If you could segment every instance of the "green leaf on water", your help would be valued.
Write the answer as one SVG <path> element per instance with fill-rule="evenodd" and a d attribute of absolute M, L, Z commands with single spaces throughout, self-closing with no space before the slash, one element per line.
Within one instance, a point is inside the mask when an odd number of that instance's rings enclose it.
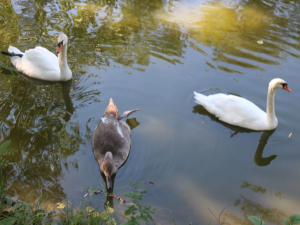
<path fill-rule="evenodd" d="M 88 188 L 87 187 L 87 191 L 90 195 L 98 191 L 99 190 L 92 186 Z"/>
<path fill-rule="evenodd" d="M 292 225 L 296 225 L 300 223 L 300 215 L 297 213 L 293 213 L 291 214 L 289 220 L 290 218 L 290 224 Z"/>
<path fill-rule="evenodd" d="M 254 224 L 252 225 L 266 225 L 264 221 L 259 218 L 255 216 L 247 216 L 249 220 Z"/>
<path fill-rule="evenodd" d="M 290 225 L 290 222 L 286 219 L 284 219 L 284 221 L 285 225 Z"/>
<path fill-rule="evenodd" d="M 0 221 L 0 225 L 13 225 L 17 219 L 12 217 L 7 217 L 9 218 L 6 218 Z"/>

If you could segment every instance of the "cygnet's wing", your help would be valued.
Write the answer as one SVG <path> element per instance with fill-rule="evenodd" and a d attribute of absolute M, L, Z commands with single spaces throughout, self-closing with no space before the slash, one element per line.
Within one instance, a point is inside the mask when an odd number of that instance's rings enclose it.
<path fill-rule="evenodd" d="M 114 156 L 114 162 L 116 167 L 118 168 L 122 166 L 128 157 L 130 150 L 131 141 L 130 134 L 130 127 L 123 121 L 119 121 L 118 124 L 117 129 L 119 134 L 122 139 L 122 143 L 120 147 Z"/>
<path fill-rule="evenodd" d="M 132 109 L 134 110 L 129 110 L 124 112 L 123 114 L 118 117 L 118 120 L 120 120 L 127 117 L 131 114 L 141 109 Z"/>

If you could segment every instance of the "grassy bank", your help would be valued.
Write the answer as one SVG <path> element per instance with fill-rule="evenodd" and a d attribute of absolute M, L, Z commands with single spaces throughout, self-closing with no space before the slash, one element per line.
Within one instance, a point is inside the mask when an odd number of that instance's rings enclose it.
<path fill-rule="evenodd" d="M 77 207 L 69 203 L 57 203 L 56 209 L 48 211 L 43 208 L 43 198 L 42 191 L 40 191 L 40 195 L 38 201 L 34 204 L 18 200 L 4 194 L 3 193 L 5 185 L 5 179 L 2 173 L 2 169 L 0 169 L 0 192 L 1 196 L 0 215 L 0 225 L 37 224 L 52 224 L 50 225 L 68 224 L 73 225 L 78 224 L 102 224 L 113 225 L 117 224 L 114 218 L 114 210 L 107 204 L 103 212 L 98 211 L 99 206 L 94 208 L 90 206 L 93 196 L 97 194 L 97 192 L 103 194 L 107 197 L 108 194 L 101 190 L 100 191 L 93 188 L 88 188 L 87 198 L 83 198 Z M 134 189 L 132 192 L 125 193 L 124 195 L 130 198 L 130 203 L 124 213 L 124 220 L 123 225 L 137 225 L 144 221 L 146 224 L 154 222 L 152 216 L 155 212 L 155 209 L 149 206 L 143 206 L 141 203 L 143 196 L 147 191 L 138 187 L 143 184 L 142 182 L 138 183 L 130 182 L 130 186 Z M 125 201 L 121 198 L 117 197 L 123 202 Z"/>

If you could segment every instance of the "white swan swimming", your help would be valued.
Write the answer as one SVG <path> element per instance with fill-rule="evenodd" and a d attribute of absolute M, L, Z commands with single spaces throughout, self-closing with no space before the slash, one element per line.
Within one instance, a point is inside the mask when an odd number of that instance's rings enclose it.
<path fill-rule="evenodd" d="M 274 99 L 276 89 L 283 89 L 289 92 L 292 92 L 285 81 L 279 78 L 274 78 L 276 79 L 271 80 L 269 84 L 267 100 L 267 107 L 265 112 L 251 102 L 243 98 L 232 95 L 221 94 L 217 94 L 206 96 L 196 92 L 194 92 L 195 102 L 203 106 L 206 110 L 217 117 L 222 121 L 233 125 L 242 127 L 258 131 L 263 130 L 272 130 L 276 128 L 278 124 L 277 118 L 275 116 Z"/>
<path fill-rule="evenodd" d="M 30 77 L 37 79 L 49 81 L 66 81 L 72 79 L 72 73 L 68 65 L 67 60 L 67 51 L 68 37 L 64 34 L 60 34 L 58 37 L 58 44 L 57 51 L 58 57 L 54 54 L 45 48 L 38 46 L 33 49 L 25 50 L 25 54 L 15 47 L 9 45 L 8 52 L 1 51 L 2 54 L 10 56 L 11 61 L 14 66 L 21 72 Z"/>

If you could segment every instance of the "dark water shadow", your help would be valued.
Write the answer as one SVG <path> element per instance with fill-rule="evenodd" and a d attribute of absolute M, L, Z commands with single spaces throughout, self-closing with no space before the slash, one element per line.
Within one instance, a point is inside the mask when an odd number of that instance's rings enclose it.
<path fill-rule="evenodd" d="M 259 145 L 258 146 L 253 160 L 256 165 L 261 166 L 266 166 L 270 164 L 272 160 L 273 160 L 278 156 L 276 155 L 272 155 L 268 157 L 263 157 L 263 152 L 266 145 L 270 136 L 274 133 L 276 129 L 275 129 L 271 131 L 265 131 L 263 132 L 259 141 Z"/>
<path fill-rule="evenodd" d="M 59 82 L 49 81 L 40 80 L 33 78 L 27 76 L 20 72 L 17 72 L 17 73 L 21 78 L 34 84 L 41 85 L 52 86 L 50 85 L 60 84 L 62 96 L 64 100 L 66 108 L 64 117 L 63 117 L 66 122 L 68 122 L 70 119 L 72 115 L 75 110 L 70 96 L 70 92 L 72 84 L 72 80 L 67 81 L 63 82 Z"/>
<path fill-rule="evenodd" d="M 263 157 L 263 152 L 266 145 L 270 136 L 272 136 L 276 129 L 269 131 L 263 131 L 263 132 L 259 141 L 254 158 L 254 163 L 259 166 L 266 166 L 270 164 L 272 160 L 273 160 L 278 156 L 276 155 L 272 155 L 268 157 Z M 258 131 L 253 131 L 249 129 L 239 127 L 231 125 L 219 120 L 219 119 L 207 111 L 203 106 L 199 105 L 195 105 L 193 108 L 193 113 L 207 116 L 213 121 L 215 121 L 230 129 L 235 132 L 229 137 L 231 138 L 238 134 L 239 133 L 247 133 L 260 132 Z"/>
<path fill-rule="evenodd" d="M 106 196 L 106 200 L 104 204 L 104 208 L 105 206 L 106 208 L 107 204 L 112 208 L 114 208 L 114 201 L 113 203 L 114 197 L 110 196 L 113 195 L 115 179 L 117 173 L 112 176 L 111 178 L 112 182 L 111 189 L 109 190 L 107 190 L 107 184 L 105 175 L 102 173 L 101 172 L 99 167 L 99 170 L 105 184 L 106 191 L 108 195 Z M 135 119 L 137 118 L 130 118 L 132 119 L 127 119 L 126 122 L 130 128 L 132 130 L 137 127 L 140 123 Z M 127 158 L 124 163 L 120 166 L 117 172 L 125 165 L 127 161 L 130 156 L 131 148 Z M 95 158 L 96 162 L 98 161 Z"/>

